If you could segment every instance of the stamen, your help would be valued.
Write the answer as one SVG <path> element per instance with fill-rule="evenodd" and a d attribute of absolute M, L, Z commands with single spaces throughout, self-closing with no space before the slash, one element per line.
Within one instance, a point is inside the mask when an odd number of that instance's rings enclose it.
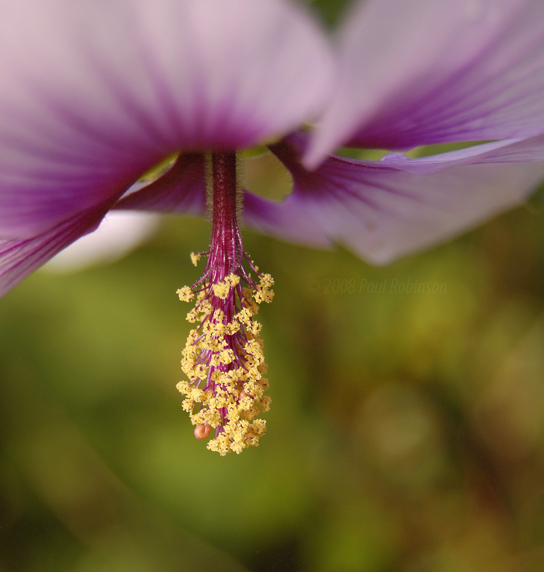
<path fill-rule="evenodd" d="M 254 318 L 262 301 L 269 302 L 273 299 L 272 286 L 274 282 L 270 274 L 262 274 L 245 253 L 237 221 L 237 214 L 240 209 L 241 195 L 237 185 L 237 162 L 235 153 L 211 154 L 209 181 L 212 212 L 212 238 L 209 253 L 190 254 L 195 266 L 202 255 L 208 257 L 203 277 L 190 288 L 186 286 L 177 291 L 180 300 L 189 302 L 196 299 L 196 307 L 187 314 L 187 321 L 201 324 L 190 332 L 183 354 L 182 369 L 189 380 L 178 383 L 177 388 L 185 397 L 182 406 L 190 415 L 197 439 L 205 439 L 215 427 L 215 437 L 207 443 L 207 448 L 225 455 L 232 450 L 239 454 L 246 447 L 258 445 L 259 438 L 266 432 L 266 421 L 255 418 L 262 412 L 269 411 L 271 399 L 263 395 L 269 382 L 261 376 L 266 373 L 263 351 L 263 343 L 259 335 L 262 326 Z"/>

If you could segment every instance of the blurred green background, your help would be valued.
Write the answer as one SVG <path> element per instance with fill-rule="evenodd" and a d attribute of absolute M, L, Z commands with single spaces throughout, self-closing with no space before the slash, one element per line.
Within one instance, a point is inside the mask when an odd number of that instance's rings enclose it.
<path fill-rule="evenodd" d="M 384 268 L 372 268 L 340 248 L 330 252 L 311 251 L 245 232 L 245 247 L 261 268 L 276 278 L 276 299 L 260 311 L 271 385 L 272 409 L 267 415 L 268 431 L 258 448 L 221 458 L 195 439 L 174 384 L 181 379 L 179 360 L 189 327 L 175 290 L 199 278 L 188 253 L 208 248 L 208 222 L 187 218 L 167 218 L 154 238 L 120 262 L 71 275 L 34 274 L 0 302 L 0 572 L 523 572 L 544 570 L 544 193 L 541 189 L 526 205 L 452 242 Z M 328 21 L 336 19 L 339 3 L 316 1 Z"/>

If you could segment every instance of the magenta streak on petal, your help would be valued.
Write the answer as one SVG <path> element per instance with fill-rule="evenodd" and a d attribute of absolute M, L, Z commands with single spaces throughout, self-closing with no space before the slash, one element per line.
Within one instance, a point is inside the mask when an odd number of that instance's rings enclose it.
<path fill-rule="evenodd" d="M 430 204 L 433 197 L 415 196 L 411 193 L 395 185 L 388 184 L 385 177 L 380 178 L 378 173 L 394 173 L 405 169 L 414 162 L 403 156 L 393 161 L 358 161 L 332 155 L 318 170 L 311 172 L 306 170 L 301 163 L 301 157 L 308 140 L 306 133 L 298 132 L 286 138 L 281 142 L 270 147 L 272 151 L 291 173 L 296 183 L 296 193 L 302 196 L 311 196 L 313 200 L 319 200 L 320 192 L 327 201 L 334 197 L 345 206 L 344 200 L 349 197 L 354 198 L 375 210 L 382 211 L 384 206 L 373 200 L 373 193 L 361 194 L 357 188 L 361 183 L 361 169 L 365 170 L 368 178 L 372 180 L 372 187 L 399 197 Z"/>
<path fill-rule="evenodd" d="M 475 60 L 433 90 L 423 94 L 421 98 L 407 104 L 399 103 L 379 113 L 358 133 L 351 138 L 349 145 L 370 148 L 407 149 L 420 145 L 505 137 L 526 137 L 541 133 L 544 129 L 544 118 L 541 113 L 535 113 L 535 98 L 539 93 L 536 89 L 520 94 L 519 83 L 530 83 L 532 75 L 536 81 L 539 75 L 544 77 L 544 37 L 533 37 L 526 50 L 529 54 L 541 54 L 538 60 L 531 63 L 523 62 L 528 58 L 526 53 L 512 54 L 510 60 L 506 60 L 506 53 L 501 67 L 495 70 L 492 76 L 487 75 L 480 69 L 482 65 L 492 66 L 485 60 L 497 59 L 497 45 L 491 45 Z M 501 128 L 500 123 L 510 116 L 510 127 Z M 518 74 L 511 73 L 514 68 L 520 69 Z"/>
<path fill-rule="evenodd" d="M 185 154 L 178 157 L 168 172 L 152 183 L 122 198 L 113 208 L 127 210 L 141 210 L 159 212 L 172 212 L 202 215 L 206 213 L 206 202 L 204 164 L 203 156 L 199 154 Z"/>
<path fill-rule="evenodd" d="M 107 63 L 99 63 L 89 57 L 84 66 L 90 68 L 97 66 L 96 75 L 100 74 L 103 101 L 93 101 L 84 113 L 80 103 L 70 98 L 69 94 L 54 91 L 54 87 L 43 85 L 39 81 L 22 80 L 26 85 L 33 98 L 40 102 L 40 115 L 27 116 L 24 120 L 33 123 L 39 134 L 51 139 L 65 153 L 102 165 L 127 168 L 131 162 L 143 161 L 147 164 L 152 164 L 157 162 L 168 153 L 176 149 L 176 144 L 165 139 L 160 129 L 146 111 L 134 101 L 131 93 L 125 90 L 115 77 L 114 71 L 109 71 Z M 16 113 L 22 115 L 26 110 Z"/>
<path fill-rule="evenodd" d="M 99 74 L 103 87 L 109 91 L 109 95 L 120 111 L 119 118 L 125 119 L 126 125 L 122 127 L 128 132 L 132 131 L 135 136 L 122 141 L 125 149 L 136 151 L 140 149 L 149 152 L 157 157 L 174 151 L 178 146 L 176 141 L 168 139 L 167 134 L 161 127 L 156 118 L 152 116 L 152 109 L 145 108 L 137 99 L 136 94 L 129 91 L 115 75 L 114 70 L 109 70 L 107 62 L 87 62 L 88 67 L 95 66 Z M 96 139 L 107 144 L 114 126 L 109 133 L 101 125 L 96 132 Z M 97 129 L 93 123 L 80 116 L 78 119 L 79 123 L 87 123 L 87 129 Z"/>
<path fill-rule="evenodd" d="M 0 296 L 4 295 L 26 277 L 66 247 L 82 236 L 96 229 L 111 204 L 107 203 L 74 216 L 46 232 L 37 236 L 23 240 L 0 240 Z"/>
<path fill-rule="evenodd" d="M 300 133 L 291 136 L 283 141 L 269 147 L 291 173 L 296 182 L 296 193 L 305 196 L 312 196 L 313 200 L 318 200 L 320 191 L 327 200 L 334 197 L 341 202 L 350 196 L 364 203 L 371 208 L 381 211 L 383 207 L 373 201 L 371 196 L 362 195 L 352 186 L 360 183 L 360 173 L 353 168 L 354 161 L 340 157 L 333 156 L 316 171 L 312 172 L 305 170 L 301 163 L 301 156 L 298 147 L 305 145 L 305 138 Z M 390 162 L 384 163 L 373 161 L 363 162 L 370 177 L 374 171 L 388 172 L 397 171 Z M 414 197 L 398 188 L 386 185 L 385 180 L 372 183 L 375 188 L 383 190 L 400 197 L 409 197 L 414 200 L 422 200 L 422 197 Z"/>
<path fill-rule="evenodd" d="M 127 90 L 110 66 L 107 60 L 90 57 L 86 63 L 88 67 L 94 71 L 122 112 L 129 120 L 139 137 L 129 141 L 124 147 L 136 146 L 138 139 L 145 141 L 150 153 L 156 156 L 164 155 L 180 149 L 188 150 L 223 149 L 232 150 L 254 143 L 263 129 L 263 125 L 250 121 L 247 113 L 237 122 L 231 120 L 236 96 L 225 94 L 220 102 L 211 110 L 206 107 L 207 96 L 206 89 L 199 82 L 199 74 L 197 72 L 190 87 L 192 94 L 191 98 L 192 110 L 186 110 L 183 117 L 175 106 L 175 98 L 158 70 L 158 63 L 150 61 L 149 53 L 142 49 L 140 53 L 141 64 L 148 76 L 149 87 L 152 91 L 156 100 L 152 106 L 138 100 L 138 94 Z M 160 110 L 159 117 L 154 107 Z"/>

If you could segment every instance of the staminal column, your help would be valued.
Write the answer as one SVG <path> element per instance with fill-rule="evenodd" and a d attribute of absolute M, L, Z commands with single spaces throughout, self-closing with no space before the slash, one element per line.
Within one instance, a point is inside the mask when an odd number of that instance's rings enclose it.
<path fill-rule="evenodd" d="M 209 181 L 212 209 L 212 234 L 208 264 L 210 272 L 210 282 L 215 283 L 224 280 L 226 276 L 237 270 L 241 263 L 242 247 L 240 243 L 240 236 L 237 219 L 239 210 L 240 192 L 237 179 L 237 159 L 235 153 L 212 153 L 211 158 Z"/>

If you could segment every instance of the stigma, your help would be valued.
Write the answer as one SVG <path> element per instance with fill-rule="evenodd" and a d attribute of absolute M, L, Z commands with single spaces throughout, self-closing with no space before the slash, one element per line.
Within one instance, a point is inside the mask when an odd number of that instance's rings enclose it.
<path fill-rule="evenodd" d="M 270 302 L 273 297 L 272 287 L 274 282 L 270 275 L 261 273 L 244 250 L 238 224 L 238 216 L 241 210 L 241 192 L 238 174 L 239 166 L 235 153 L 213 153 L 207 157 L 207 188 L 212 220 L 212 232 L 210 249 L 207 253 L 191 254 L 192 263 L 196 265 L 202 257 L 208 257 L 203 277 L 191 287 L 186 286 L 176 291 L 181 301 L 195 302 L 195 306 L 187 315 L 187 320 L 198 325 L 190 331 L 183 353 L 182 370 L 188 379 L 177 384 L 177 388 L 185 397 L 182 406 L 190 415 L 196 439 L 207 439 L 215 428 L 214 437 L 207 444 L 207 448 L 223 456 L 232 451 L 238 453 L 250 446 L 257 446 L 260 438 L 266 432 L 266 421 L 256 417 L 270 409 L 270 397 L 263 395 L 269 384 L 263 376 L 267 371 L 260 334 L 261 324 L 255 320 L 261 302 Z"/>

